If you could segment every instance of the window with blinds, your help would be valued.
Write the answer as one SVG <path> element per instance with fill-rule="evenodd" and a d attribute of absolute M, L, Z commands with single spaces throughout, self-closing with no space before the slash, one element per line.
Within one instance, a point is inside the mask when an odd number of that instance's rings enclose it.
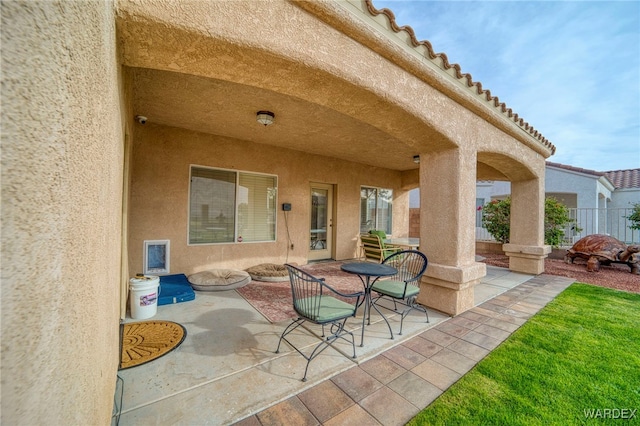
<path fill-rule="evenodd" d="M 276 225 L 276 206 L 277 180 L 276 176 L 192 166 L 189 205 L 189 244 L 231 243 L 237 241 L 250 242 L 275 241 Z"/>

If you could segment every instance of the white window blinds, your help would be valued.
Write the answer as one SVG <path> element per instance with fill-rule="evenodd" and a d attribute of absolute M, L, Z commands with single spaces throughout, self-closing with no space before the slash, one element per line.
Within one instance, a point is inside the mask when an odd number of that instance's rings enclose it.
<path fill-rule="evenodd" d="M 231 243 L 237 241 L 275 241 L 275 231 L 277 180 L 274 176 L 207 168 L 192 166 L 191 171 L 191 181 L 189 207 L 189 244 Z"/>

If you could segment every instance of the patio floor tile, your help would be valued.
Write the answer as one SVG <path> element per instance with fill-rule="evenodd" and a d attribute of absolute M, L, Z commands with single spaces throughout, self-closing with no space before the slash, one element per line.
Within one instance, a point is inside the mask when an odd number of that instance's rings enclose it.
<path fill-rule="evenodd" d="M 525 302 L 531 303 L 533 304 L 537 304 L 541 306 L 547 306 L 545 305 L 556 297 L 554 296 L 541 294 L 540 292 L 537 293 L 533 295 L 530 295 L 523 300 Z"/>
<path fill-rule="evenodd" d="M 357 366 L 356 368 L 352 368 L 330 379 L 348 395 L 355 401 L 358 402 L 384 385 L 380 382 Z"/>
<path fill-rule="evenodd" d="M 447 322 L 439 326 L 438 329 L 443 332 L 449 334 L 454 337 L 459 338 L 463 336 L 470 331 L 470 329 L 456 324 L 450 322 L 452 321 L 447 321 Z"/>
<path fill-rule="evenodd" d="M 516 310 L 509 308 L 499 315 L 508 315 L 524 319 L 526 320 L 530 318 L 533 314 L 519 310 Z"/>
<path fill-rule="evenodd" d="M 449 349 L 467 357 L 477 362 L 484 358 L 484 357 L 490 353 L 490 350 L 474 344 L 470 342 L 461 339 L 446 347 Z"/>
<path fill-rule="evenodd" d="M 333 382 L 329 380 L 321 383 L 308 390 L 301 393 L 298 397 L 306 407 L 320 422 L 324 422 L 337 415 L 355 404 L 353 400 L 345 393 Z"/>
<path fill-rule="evenodd" d="M 355 405 L 324 423 L 325 426 L 342 426 L 365 425 L 369 426 L 382 425 L 375 418 L 359 405 Z"/>
<path fill-rule="evenodd" d="M 474 309 L 473 309 L 466 311 L 458 316 L 460 318 L 465 318 L 474 321 L 478 323 L 482 323 L 486 321 L 492 317 L 490 317 L 486 316 L 474 311 Z"/>
<path fill-rule="evenodd" d="M 511 317 L 507 315 L 503 315 L 497 318 L 493 318 L 486 322 L 485 325 L 493 327 L 512 333 L 520 327 L 520 324 L 517 324 L 512 321 L 509 321 L 509 318 L 516 319 L 516 317 Z"/>
<path fill-rule="evenodd" d="M 459 379 L 462 375 L 446 367 L 445 366 L 430 359 L 428 359 L 411 370 L 411 371 L 439 388 L 445 390 Z"/>
<path fill-rule="evenodd" d="M 427 406 L 443 393 L 443 391 L 434 385 L 412 372 L 409 371 L 388 384 L 388 387 L 393 390 L 418 408 L 423 408 Z"/>
<path fill-rule="evenodd" d="M 510 323 L 519 326 L 523 325 L 527 320 L 527 318 L 517 317 L 507 314 L 503 314 L 493 319 L 507 323 Z M 488 322 L 487 323 L 489 325 L 493 325 Z"/>
<path fill-rule="evenodd" d="M 490 302 L 486 302 L 479 306 L 482 308 L 489 311 L 493 311 L 496 314 L 500 314 L 505 313 L 508 309 L 508 307 L 503 306 L 495 304 L 492 299 L 492 301 Z"/>
<path fill-rule="evenodd" d="M 366 410 L 382 424 L 390 426 L 401 426 L 405 424 L 418 413 L 419 409 L 415 406 L 387 387 L 378 390 L 361 401 L 360 405 Z"/>
<path fill-rule="evenodd" d="M 492 304 L 500 306 L 507 307 L 507 308 L 511 306 L 515 303 L 513 298 L 510 298 L 503 295 L 502 295 L 492 299 L 491 302 Z"/>
<path fill-rule="evenodd" d="M 463 337 L 462 340 L 472 343 L 490 351 L 494 349 L 501 344 L 501 340 L 492 337 L 487 335 L 472 331 Z"/>
<path fill-rule="evenodd" d="M 448 321 L 450 322 L 449 323 L 461 326 L 471 330 L 475 328 L 481 324 L 481 322 L 475 321 L 471 319 L 460 316 L 457 316 Z"/>
<path fill-rule="evenodd" d="M 487 309 L 481 305 L 473 308 L 469 311 L 480 314 L 487 317 L 492 318 L 497 316 L 501 314 L 500 313 L 493 310 Z"/>
<path fill-rule="evenodd" d="M 361 364 L 360 367 L 361 368 L 373 377 L 382 383 L 387 384 L 404 373 L 407 370 L 383 355 L 379 355 Z"/>
<path fill-rule="evenodd" d="M 432 357 L 430 359 L 462 375 L 466 373 L 476 365 L 477 361 L 452 350 L 446 348 L 441 351 Z"/>
<path fill-rule="evenodd" d="M 405 369 L 409 370 L 424 361 L 426 357 L 418 353 L 403 345 L 399 345 L 383 353 L 383 355 L 396 363 Z"/>
<path fill-rule="evenodd" d="M 262 426 L 256 415 L 247 418 L 236 423 L 235 422 L 235 426 Z"/>
<path fill-rule="evenodd" d="M 479 333 L 484 334 L 499 340 L 503 341 L 510 336 L 510 332 L 494 327 L 484 324 L 475 330 Z"/>
<path fill-rule="evenodd" d="M 458 338 L 448 333 L 441 331 L 441 326 L 439 327 L 430 329 L 420 334 L 419 337 L 429 340 L 443 347 L 447 346 L 456 340 Z"/>
<path fill-rule="evenodd" d="M 312 426 L 320 424 L 319 422 L 297 397 L 292 397 L 287 400 L 273 406 L 257 414 L 257 418 L 262 426 L 280 426 L 284 424 L 293 424 L 303 426 Z"/>
<path fill-rule="evenodd" d="M 416 352 L 422 355 L 427 358 L 435 354 L 441 350 L 442 346 L 422 337 L 411 339 L 403 344 L 403 346 L 407 347 Z"/>

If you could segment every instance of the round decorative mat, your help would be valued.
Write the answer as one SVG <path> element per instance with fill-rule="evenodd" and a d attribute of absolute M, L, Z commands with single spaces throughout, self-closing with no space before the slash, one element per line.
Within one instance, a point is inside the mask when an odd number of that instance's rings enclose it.
<path fill-rule="evenodd" d="M 145 322 L 128 323 L 123 325 L 122 338 L 122 348 L 120 370 L 126 369 L 131 367 L 138 366 L 163 356 L 177 347 L 183 342 L 186 336 L 186 329 L 180 324 L 168 321 L 143 321 Z"/>

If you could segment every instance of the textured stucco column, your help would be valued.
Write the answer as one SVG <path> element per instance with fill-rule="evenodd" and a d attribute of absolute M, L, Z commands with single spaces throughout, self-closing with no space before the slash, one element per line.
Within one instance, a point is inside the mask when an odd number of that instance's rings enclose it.
<path fill-rule="evenodd" d="M 436 153 L 421 155 L 420 168 L 420 249 L 428 256 L 429 264 L 421 283 L 421 291 L 418 301 L 424 305 L 452 315 L 460 314 L 474 306 L 474 287 L 486 273 L 486 265 L 475 262 L 475 204 L 476 158 L 475 152 L 467 152 L 457 149 Z"/>
<path fill-rule="evenodd" d="M 510 237 L 510 243 L 503 245 L 503 249 L 509 258 L 509 269 L 514 271 L 533 274 L 539 274 L 544 272 L 544 260 L 551 251 L 551 247 L 544 244 L 544 177 L 541 178 L 512 183 Z"/>

